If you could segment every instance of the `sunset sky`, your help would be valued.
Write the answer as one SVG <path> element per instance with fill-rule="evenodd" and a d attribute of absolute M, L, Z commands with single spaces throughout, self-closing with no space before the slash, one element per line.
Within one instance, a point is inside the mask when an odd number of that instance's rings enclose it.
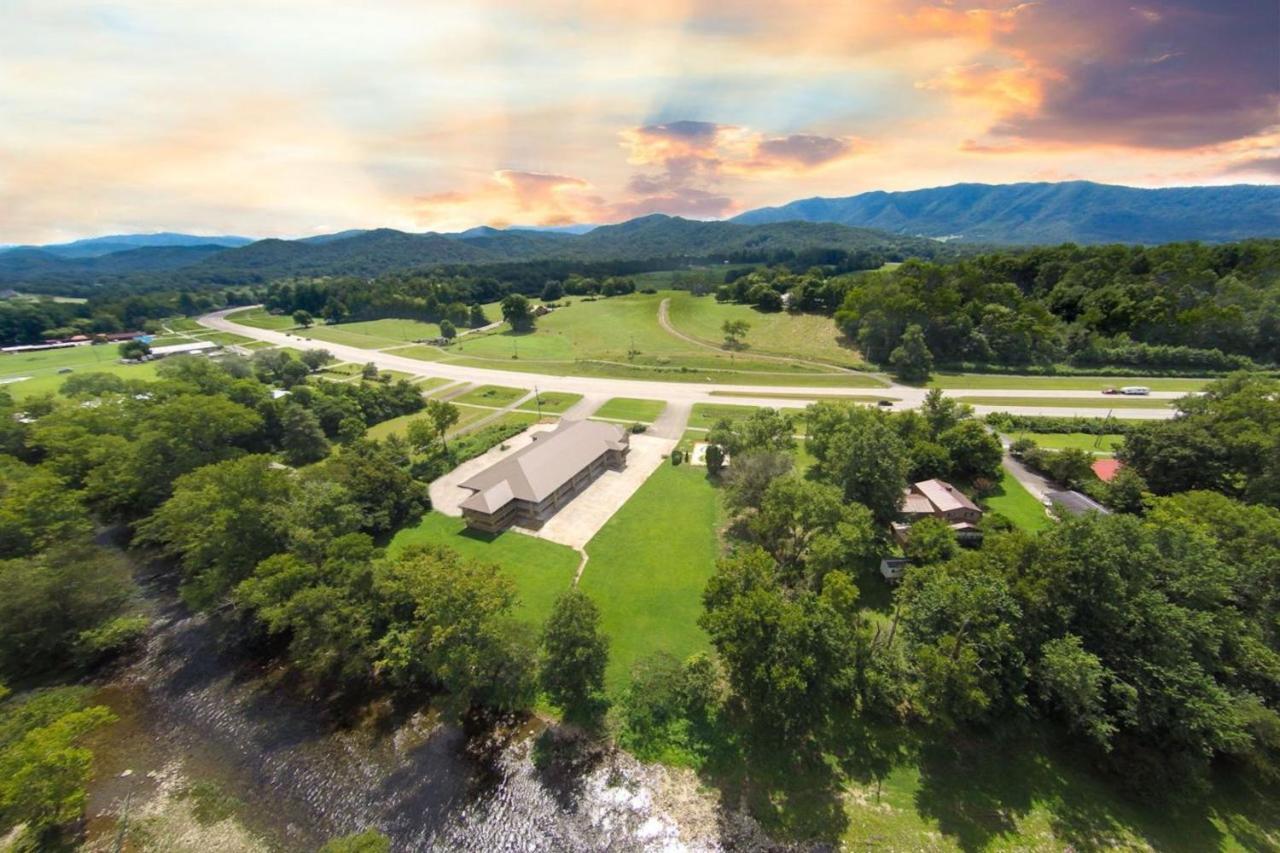
<path fill-rule="evenodd" d="M 454 231 L 474 225 L 604 223 L 654 211 L 710 219 L 803 197 L 978 182 L 1085 179 L 1142 186 L 1280 182 L 1280 4 L 1273 0 L 1035 0 L 1023 3 L 899 0 L 561 2 L 253 0 L 6 0 L 0 35 L 0 243 L 48 242 L 109 233 L 164 230 L 296 237 L 360 226 Z"/>

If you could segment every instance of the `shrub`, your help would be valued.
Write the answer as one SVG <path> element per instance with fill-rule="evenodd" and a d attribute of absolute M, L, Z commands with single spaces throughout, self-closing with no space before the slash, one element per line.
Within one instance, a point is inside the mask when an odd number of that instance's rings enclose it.
<path fill-rule="evenodd" d="M 671 453 L 671 461 L 673 466 L 679 466 L 684 461 L 684 452 L 679 449 L 674 449 Z"/>

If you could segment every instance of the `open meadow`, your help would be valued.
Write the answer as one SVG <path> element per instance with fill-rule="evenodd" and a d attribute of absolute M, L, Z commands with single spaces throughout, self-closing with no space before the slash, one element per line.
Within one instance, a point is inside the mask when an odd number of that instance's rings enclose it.
<path fill-rule="evenodd" d="M 133 379 L 148 380 L 155 378 L 155 362 L 132 365 L 120 364 L 118 346 L 114 344 L 100 344 L 27 352 L 0 354 L 0 387 L 9 392 L 15 400 L 46 393 L 56 393 L 69 375 L 98 372 L 107 373 Z"/>

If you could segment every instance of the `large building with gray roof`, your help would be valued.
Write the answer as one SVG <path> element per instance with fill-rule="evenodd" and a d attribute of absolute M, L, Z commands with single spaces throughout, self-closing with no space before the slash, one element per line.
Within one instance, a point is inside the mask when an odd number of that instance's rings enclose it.
<path fill-rule="evenodd" d="M 555 430 L 534 435 L 533 442 L 458 485 L 472 492 L 459 506 L 469 527 L 488 532 L 497 532 L 512 526 L 537 528 L 606 470 L 624 468 L 629 448 L 629 434 L 622 426 L 603 422 L 562 420 Z"/>

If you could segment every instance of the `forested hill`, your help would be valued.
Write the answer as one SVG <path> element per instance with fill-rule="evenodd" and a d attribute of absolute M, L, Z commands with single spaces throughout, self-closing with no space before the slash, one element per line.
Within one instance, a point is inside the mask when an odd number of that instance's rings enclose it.
<path fill-rule="evenodd" d="M 1249 185 L 1147 189 L 1076 181 L 1059 183 L 965 184 L 903 192 L 870 192 L 844 198 L 812 198 L 746 212 L 732 220 L 746 225 L 792 221 L 827 222 L 929 237 L 1000 244 L 1115 243 L 1155 244 L 1178 241 L 1226 242 L 1252 237 L 1280 237 L 1280 186 Z"/>
<path fill-rule="evenodd" d="M 938 241 L 824 223 L 792 222 L 752 226 L 723 222 L 703 222 L 655 214 L 616 225 L 601 227 L 582 235 L 524 230 L 473 229 L 461 234 L 412 234 L 390 229 L 379 229 L 301 240 L 264 239 L 242 247 L 197 246 L 137 249 L 89 258 L 64 258 L 33 247 L 0 252 L 0 284 L 16 288 L 49 289 L 53 286 L 82 287 L 125 282 L 136 275 L 143 284 L 147 273 L 164 272 L 168 285 L 234 284 L 260 282 L 293 275 L 349 275 L 372 276 L 449 264 L 478 264 L 552 259 L 590 263 L 624 261 L 736 261 L 769 262 L 807 257 L 815 264 L 843 263 L 866 267 L 910 257 L 934 258 L 956 252 Z"/>

